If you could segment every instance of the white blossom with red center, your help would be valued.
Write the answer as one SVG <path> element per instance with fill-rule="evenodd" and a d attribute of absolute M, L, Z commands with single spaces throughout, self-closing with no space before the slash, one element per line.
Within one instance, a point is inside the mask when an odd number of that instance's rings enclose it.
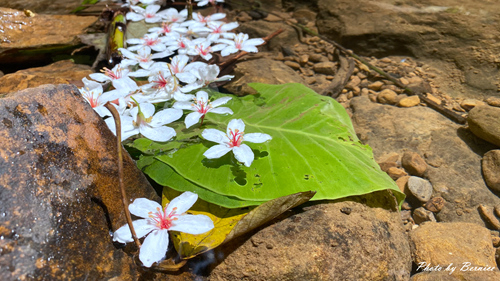
<path fill-rule="evenodd" d="M 203 124 L 204 117 L 208 112 L 219 114 L 233 114 L 233 112 L 230 108 L 224 107 L 215 108 L 221 105 L 226 104 L 232 97 L 224 97 L 211 101 L 208 98 L 208 94 L 204 91 L 198 91 L 196 94 L 196 98 L 194 98 L 192 102 L 185 101 L 181 101 L 177 102 L 172 106 L 175 108 L 182 109 L 194 111 L 186 116 L 185 121 L 186 129 L 197 123 L 201 118 L 201 124 Z"/>
<path fill-rule="evenodd" d="M 129 12 L 125 15 L 127 20 L 136 21 L 145 20 L 146 23 L 154 23 L 161 22 L 163 17 L 165 13 L 165 11 L 160 12 L 158 13 L 161 7 L 158 5 L 148 5 L 145 9 L 139 6 L 133 6 L 133 4 L 130 8 L 134 11 L 133 12 Z"/>
<path fill-rule="evenodd" d="M 184 192 L 169 203 L 164 208 L 156 202 L 145 198 L 137 198 L 129 207 L 130 212 L 134 215 L 143 218 L 132 222 L 136 233 L 139 238 L 146 236 L 140 249 L 139 258 L 145 267 L 151 267 L 153 263 L 161 261 L 165 256 L 168 248 L 169 240 L 168 231 L 178 231 L 196 235 L 204 233 L 213 229 L 214 227 L 213 221 L 206 215 L 191 215 L 186 213 L 194 204 L 197 201 L 198 195 L 191 192 Z M 122 243 L 134 242 L 128 225 L 127 224 L 114 231 L 113 240 Z"/>
<path fill-rule="evenodd" d="M 154 27 L 149 29 L 148 32 L 152 33 L 156 33 L 160 35 L 164 36 L 170 39 L 175 39 L 180 37 L 180 33 L 184 33 L 188 30 L 186 28 L 182 27 L 177 23 L 173 23 L 163 22 L 161 27 Z"/>
<path fill-rule="evenodd" d="M 262 44 L 266 41 L 260 38 L 255 38 L 249 39 L 248 34 L 240 33 L 233 36 L 233 40 L 225 39 L 220 39 L 216 42 L 222 43 L 227 45 L 221 52 L 221 56 L 226 56 L 239 51 L 254 52 L 258 52 L 257 46 Z"/>
<path fill-rule="evenodd" d="M 234 29 L 238 27 L 240 25 L 236 22 L 224 23 L 207 23 L 207 27 L 211 29 L 211 31 L 207 38 L 208 40 L 213 42 L 218 40 L 220 38 L 232 38 L 236 35 L 235 34 L 229 31 Z M 220 44 L 224 46 L 226 45 L 224 44 Z"/>
<path fill-rule="evenodd" d="M 135 81 L 128 77 L 129 72 L 128 68 L 123 68 L 121 64 L 117 64 L 113 69 L 103 68 L 100 73 L 95 73 L 89 74 L 89 77 L 94 80 L 103 83 L 110 81 L 115 89 L 119 89 L 123 96 L 125 96 L 131 92 L 136 91 L 138 87 Z"/>
<path fill-rule="evenodd" d="M 129 44 L 133 45 L 135 46 L 129 46 L 127 49 L 130 51 L 136 51 L 143 47 L 144 46 L 146 46 L 157 52 L 163 52 L 167 50 L 167 48 L 164 42 L 165 39 L 158 37 L 160 35 L 157 33 L 152 33 L 148 34 L 145 34 L 143 38 L 132 38 L 125 41 Z"/>
<path fill-rule="evenodd" d="M 249 168 L 254 159 L 254 153 L 248 145 L 241 143 L 244 141 L 255 143 L 262 143 L 272 139 L 270 135 L 262 133 L 252 133 L 246 134 L 244 133 L 245 125 L 241 119 L 232 119 L 229 123 L 226 133 L 216 129 L 205 129 L 202 133 L 202 137 L 210 141 L 218 143 L 218 144 L 211 147 L 203 154 L 206 158 L 211 159 L 219 158 L 231 151 L 232 151 L 237 161 L 242 162 L 247 167 Z"/>
<path fill-rule="evenodd" d="M 119 98 L 120 93 L 116 91 L 110 91 L 103 93 L 103 89 L 101 84 L 94 81 L 88 80 L 87 78 L 83 78 L 82 81 L 84 83 L 84 87 L 79 89 L 80 93 L 91 106 L 101 117 L 110 116 L 110 112 L 104 106 L 105 103 L 109 101 L 114 100 Z"/>
<path fill-rule="evenodd" d="M 224 3 L 224 0 L 195 0 L 195 2 L 199 2 L 197 4 L 197 6 L 205 6 L 209 3 L 214 6 L 218 3 Z"/>

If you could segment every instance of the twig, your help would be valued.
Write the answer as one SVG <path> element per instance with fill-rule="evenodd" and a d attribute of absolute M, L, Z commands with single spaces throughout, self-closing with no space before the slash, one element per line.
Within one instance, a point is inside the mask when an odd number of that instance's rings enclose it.
<path fill-rule="evenodd" d="M 127 221 L 133 238 L 136 245 L 140 250 L 141 244 L 137 237 L 135 230 L 133 226 L 131 216 L 128 207 L 128 200 L 125 189 L 123 181 L 123 159 L 122 150 L 123 150 L 121 142 L 121 126 L 120 117 L 118 112 L 114 106 L 108 101 L 104 106 L 110 111 L 114 119 L 116 127 L 117 144 L 118 160 L 119 187 L 120 187 L 124 209 Z"/>

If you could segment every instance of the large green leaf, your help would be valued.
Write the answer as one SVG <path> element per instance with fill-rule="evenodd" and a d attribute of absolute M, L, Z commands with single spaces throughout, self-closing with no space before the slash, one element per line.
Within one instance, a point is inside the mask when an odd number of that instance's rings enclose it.
<path fill-rule="evenodd" d="M 224 196 L 258 203 L 291 194 L 310 190 L 317 192 L 312 200 L 333 199 L 373 192 L 378 190 L 391 189 L 401 204 L 404 197 L 395 184 L 379 167 L 374 160 L 371 148 L 360 143 L 355 133 L 348 115 L 342 106 L 332 99 L 318 94 L 301 84 L 270 85 L 262 84 L 250 84 L 260 95 L 233 98 L 227 105 L 235 112 L 229 116 L 208 114 L 203 128 L 216 128 L 225 132 L 229 120 L 239 118 L 246 123 L 245 133 L 265 133 L 273 136 L 272 140 L 262 144 L 248 143 L 256 157 L 250 168 L 246 167 L 237 162 L 231 152 L 220 158 L 211 160 L 204 158 L 203 153 L 215 143 L 204 140 L 189 145 L 170 154 L 155 156 L 181 177 L 170 177 L 164 184 L 176 189 L 185 180 L 199 187 Z M 214 203 L 224 205 L 225 201 L 217 202 L 205 198 L 200 194 L 201 198 Z"/>

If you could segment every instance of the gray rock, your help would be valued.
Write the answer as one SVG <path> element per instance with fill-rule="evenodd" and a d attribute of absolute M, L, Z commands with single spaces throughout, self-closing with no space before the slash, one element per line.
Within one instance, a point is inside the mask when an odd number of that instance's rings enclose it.
<path fill-rule="evenodd" d="M 500 198 L 493 193 L 486 185 L 481 174 L 481 155 L 496 147 L 487 142 L 479 139 L 461 126 L 449 120 L 430 108 L 422 107 L 401 108 L 373 103 L 365 96 L 353 97 L 350 102 L 353 113 L 353 124 L 358 135 L 362 142 L 371 146 L 373 150 L 375 160 L 391 153 L 397 153 L 401 155 L 408 150 L 426 156 L 427 163 L 434 163 L 435 166 L 428 165 L 426 177 L 432 183 L 434 196 L 439 196 L 445 199 L 446 203 L 440 212 L 435 214 L 437 221 L 458 222 L 472 222 L 481 225 L 485 225 L 477 210 L 479 204 L 494 206 L 500 205 Z"/>
<path fill-rule="evenodd" d="M 469 113 L 467 120 L 468 125 L 470 130 L 477 136 L 482 139 L 487 141 L 500 147 L 500 108 L 489 106 L 477 106 L 472 109 Z"/>
<path fill-rule="evenodd" d="M 482 168 L 483 174 L 485 181 L 489 188 L 495 192 L 500 193 L 500 150 L 496 149 L 498 150 L 493 150 L 489 151 L 483 156 L 482 163 Z"/>
<path fill-rule="evenodd" d="M 140 274 L 132 255 L 114 246 L 109 233 L 126 223 L 117 177 L 116 139 L 104 122 L 80 95 L 78 89 L 72 85 L 46 85 L 10 94 L 0 100 L 0 140 L 2 144 L 0 165 L 0 280 L 108 280 L 114 278 L 122 280 L 137 280 Z M 154 190 L 129 156 L 125 152 L 124 163 L 124 181 L 129 198 L 144 197 L 160 201 Z"/>
<path fill-rule="evenodd" d="M 276 222 L 254 234 L 250 239 L 246 238 L 235 242 L 238 248 L 231 242 L 221 249 L 226 258 L 212 270 L 209 280 L 338 280 L 339 276 L 344 280 L 408 280 L 411 268 L 410 253 L 399 213 L 384 208 L 392 204 L 384 191 L 369 195 L 349 198 L 328 203 L 311 205 L 294 211 L 292 216 Z M 345 212 L 349 208 L 351 212 Z"/>
<path fill-rule="evenodd" d="M 432 195 L 433 189 L 432 184 L 427 180 L 415 176 L 411 176 L 409 179 L 407 184 L 408 188 L 413 195 L 422 202 L 426 202 L 429 201 Z"/>

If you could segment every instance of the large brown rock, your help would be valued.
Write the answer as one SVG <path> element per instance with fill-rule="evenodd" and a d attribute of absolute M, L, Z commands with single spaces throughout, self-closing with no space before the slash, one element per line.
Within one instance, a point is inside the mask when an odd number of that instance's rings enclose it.
<path fill-rule="evenodd" d="M 136 280 L 140 274 L 131 254 L 117 248 L 113 245 L 110 233 L 126 223 L 118 183 L 116 139 L 103 121 L 81 97 L 77 88 L 72 85 L 47 85 L 10 94 L 0 100 L 0 237 L 0 280 L 108 280 L 114 278 L 121 280 Z M 129 198 L 145 197 L 159 201 L 157 194 L 126 152 L 124 161 L 125 185 Z"/>
<path fill-rule="evenodd" d="M 426 177 L 432 184 L 434 197 L 440 196 L 447 202 L 442 209 L 436 216 L 437 221 L 454 222 L 473 222 L 481 225 L 485 225 L 477 210 L 480 204 L 491 206 L 500 205 L 500 199 L 486 185 L 481 174 L 481 155 L 494 148 L 491 144 L 478 138 L 462 126 L 451 121 L 437 112 L 427 107 L 400 108 L 371 102 L 367 97 L 362 96 L 351 99 L 351 107 L 353 111 L 353 125 L 362 142 L 372 147 L 375 159 L 379 159 L 383 156 L 392 153 L 402 154 L 406 151 L 412 151 L 424 157 L 427 164 Z"/>
<path fill-rule="evenodd" d="M 209 276 L 210 280 L 264 280 L 268 281 L 279 280 L 408 280 L 411 268 L 411 260 L 407 238 L 398 212 L 385 209 L 395 203 L 385 191 L 365 196 L 355 197 L 328 203 L 310 205 L 294 211 L 293 215 L 264 228 L 245 241 L 230 243 L 222 248 L 225 257 L 223 261 L 214 268 Z"/>
<path fill-rule="evenodd" d="M 467 120 L 468 125 L 470 130 L 477 136 L 482 139 L 487 141 L 500 147 L 500 108 L 484 105 L 486 106 L 478 106 L 473 108 L 469 113 Z"/>
<path fill-rule="evenodd" d="M 47 66 L 27 69 L 18 71 L 14 73 L 5 75 L 0 78 L 0 97 L 5 94 L 26 89 L 40 86 L 46 84 L 67 84 L 71 83 L 76 84 L 81 84 L 80 87 L 83 87 L 82 79 L 93 72 L 90 66 L 76 64 L 70 60 L 66 60 L 62 61 L 56 62 Z"/>
<path fill-rule="evenodd" d="M 414 262 L 417 266 L 427 264 L 431 267 L 436 266 L 446 267 L 451 264 L 459 266 L 468 261 L 472 266 L 491 267 L 496 267 L 495 255 L 495 251 L 492 245 L 490 231 L 485 228 L 473 223 L 446 223 L 428 222 L 410 232 L 410 241 Z"/>
<path fill-rule="evenodd" d="M 40 61 L 49 58 L 55 54 L 62 53 L 68 54 L 81 43 L 78 35 L 84 34 L 86 29 L 96 21 L 97 17 L 90 16 L 84 17 L 73 15 L 46 15 L 38 14 L 31 16 L 22 11 L 5 8 L 0 8 L 0 15 L 1 19 L 0 24 L 1 35 L 0 40 L 0 64 L 30 63 L 36 60 Z"/>

